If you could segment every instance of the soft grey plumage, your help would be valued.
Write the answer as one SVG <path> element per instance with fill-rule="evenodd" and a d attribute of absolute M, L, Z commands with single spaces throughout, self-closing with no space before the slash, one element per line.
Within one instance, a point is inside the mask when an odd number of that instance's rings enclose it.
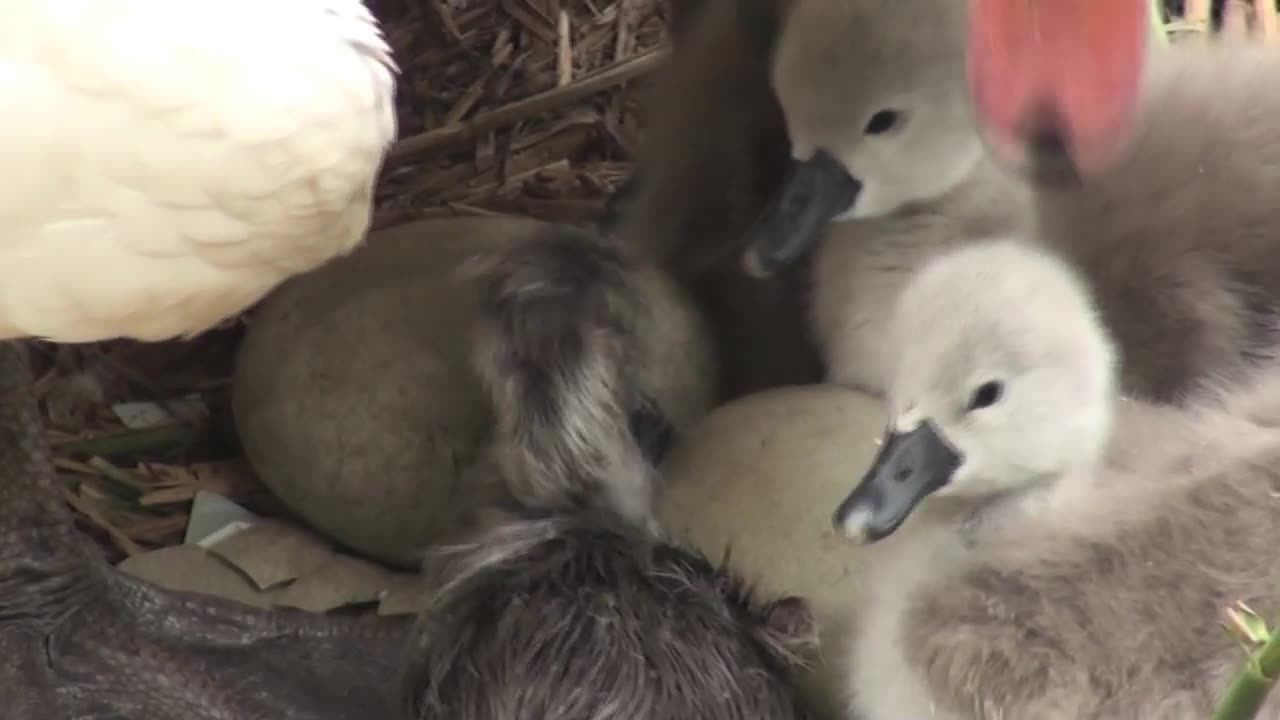
<path fill-rule="evenodd" d="M 745 261 L 756 276 L 772 276 L 814 245 L 810 318 L 825 363 L 827 380 L 879 393 L 889 359 L 883 354 L 886 308 L 914 268 L 948 248 L 986 237 L 1022 233 L 1030 227 L 1030 198 L 1023 186 L 987 160 L 973 123 L 963 77 L 964 4 L 916 0 L 798 0 L 786 18 L 770 72 L 785 115 L 794 159 L 779 195 L 757 228 Z M 919 18 L 928 15 L 930 33 L 918 27 Z"/>
<path fill-rule="evenodd" d="M 733 720 L 763 717 L 800 720 L 810 717 L 797 698 L 791 671 L 817 644 L 816 627 L 807 603 L 797 597 L 757 603 L 732 571 L 665 539 L 650 509 L 657 465 L 673 434 L 647 392 L 655 348 L 667 340 L 652 331 L 652 297 L 643 289 L 645 273 L 609 242 L 568 228 L 551 227 L 527 241 L 469 268 L 479 281 L 482 318 L 476 343 L 477 368 L 499 418 L 493 451 L 513 501 L 481 512 L 469 535 L 433 553 L 428 563 L 438 589 L 415 635 L 403 701 L 414 719 L 520 720 L 529 717 L 571 720 L 699 718 Z"/>
<path fill-rule="evenodd" d="M 784 121 L 768 81 L 768 62 L 776 40 L 780 19 L 792 0 L 705 0 L 676 37 L 672 56 L 647 91 L 643 106 L 645 130 L 626 198 L 616 218 L 616 235 L 643 260 L 663 268 L 687 290 L 708 320 L 719 350 L 722 401 L 770 387 L 816 381 L 821 375 L 820 364 L 803 317 L 809 285 L 802 267 L 762 282 L 743 277 L 738 267 L 746 233 L 778 186 L 787 162 L 788 147 Z"/>
<path fill-rule="evenodd" d="M 405 694 L 409 717 L 419 720 L 523 720 L 530 717 L 563 720 L 669 720 L 676 717 L 715 720 L 808 720 L 791 678 L 795 664 L 809 660 L 817 642 L 816 626 L 806 602 L 793 597 L 763 602 L 753 598 L 740 579 L 695 552 L 654 539 L 609 512 L 574 511 L 554 514 L 519 511 L 502 517 L 439 554 L 448 572 L 414 639 Z"/>
<path fill-rule="evenodd" d="M 1280 376 L 1269 372 L 1185 408 L 1117 400 L 1116 355 L 1083 279 L 1059 259 L 1022 242 L 999 242 L 963 249 L 927 265 L 904 291 L 895 307 L 891 348 L 897 355 L 886 399 L 889 426 L 878 458 L 834 515 L 837 529 L 868 546 L 865 602 L 856 607 L 851 660 L 851 717 L 861 720 L 1017 718 L 1157 718 L 1174 720 L 1208 717 L 1245 655 L 1219 625 L 1220 611 L 1240 599 L 1268 617 L 1280 610 L 1280 565 L 1271 560 L 1280 532 Z M 1271 701 L 1262 717 L 1280 718 L 1280 704 Z"/>
<path fill-rule="evenodd" d="M 686 304 L 679 288 L 653 267 L 635 261 L 627 251 L 604 237 L 566 226 L 548 225 L 511 247 L 478 257 L 465 268 L 478 286 L 479 311 L 473 356 L 477 372 L 492 402 L 495 414 L 494 455 L 508 490 L 523 506 L 561 510 L 606 505 L 633 522 L 652 525 L 651 506 L 656 464 L 690 419 L 698 417 L 713 403 L 715 369 L 703 323 Z"/>
<path fill-rule="evenodd" d="M 821 237 L 822 219 L 845 217 L 827 228 L 815 265 L 815 327 L 827 364 L 828 379 L 879 393 L 892 360 L 884 355 L 885 313 L 909 272 L 930 256 L 976 239 L 1010 236 L 1050 245 L 1083 270 L 1125 359 L 1122 381 L 1127 393 L 1177 403 L 1208 382 L 1242 377 L 1274 345 L 1280 309 L 1280 256 L 1272 239 L 1280 233 L 1280 219 L 1262 199 L 1280 193 L 1280 133 L 1268 118 L 1280 110 L 1280 96 L 1269 90 L 1280 65 L 1277 49 L 1222 41 L 1208 46 L 1180 45 L 1153 52 L 1144 92 L 1142 118 L 1126 157 L 1079 188 L 1034 187 L 976 157 L 981 147 L 963 98 L 963 54 L 958 34 L 945 31 L 964 22 L 960 3 L 937 35 L 893 30 L 912 25 L 892 12 L 907 12 L 912 2 L 838 4 L 829 0 L 807 0 L 796 7 L 782 38 L 773 74 L 800 162 L 795 173 L 811 183 L 787 212 L 776 212 L 749 258 L 758 270 L 784 265 L 795 245 Z M 855 177 L 861 187 L 851 202 L 835 187 Z M 895 124 L 872 123 L 877 111 L 896 110 Z M 959 185 L 946 182 L 966 167 L 971 175 Z M 875 61 L 894 46 L 892 67 Z M 964 187 L 974 201 L 962 205 L 954 200 Z"/>
<path fill-rule="evenodd" d="M 1225 39 L 1207 44 L 1177 44 L 1152 55 L 1140 120 L 1126 157 L 1076 191 L 1047 187 L 1036 192 L 1039 237 L 1084 270 L 1110 329 L 1123 348 L 1125 388 L 1137 394 L 1163 400 L 1180 399 L 1206 379 L 1231 380 L 1246 376 L 1255 360 L 1270 360 L 1280 327 L 1280 217 L 1266 199 L 1280 195 L 1280 127 L 1272 120 L 1280 110 L 1280 94 L 1274 91 L 1274 79 L 1280 71 L 1280 49 Z"/>

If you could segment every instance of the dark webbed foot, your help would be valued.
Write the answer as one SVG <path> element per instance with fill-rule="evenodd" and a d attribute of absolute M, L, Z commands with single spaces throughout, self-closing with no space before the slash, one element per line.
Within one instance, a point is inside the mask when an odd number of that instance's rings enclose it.
<path fill-rule="evenodd" d="M 295 611 L 264 611 L 217 598 L 169 592 L 121 574 L 106 575 L 93 600 L 47 635 L 45 642 L 60 702 L 72 718 L 98 717 L 105 707 L 110 717 L 195 719 L 346 718 L 393 718 L 400 641 L 411 620 L 336 618 Z"/>
<path fill-rule="evenodd" d="M 254 609 L 214 597 L 168 591 L 119 573 L 96 557 L 74 530 L 69 516 L 53 488 L 54 476 L 29 390 L 30 378 L 19 345 L 0 342 L 0 656 L 0 700 L 7 720 L 54 720 L 109 717 L 121 720 L 216 720 L 355 719 L 395 717 L 401 650 L 411 619 L 326 617 L 297 611 Z"/>

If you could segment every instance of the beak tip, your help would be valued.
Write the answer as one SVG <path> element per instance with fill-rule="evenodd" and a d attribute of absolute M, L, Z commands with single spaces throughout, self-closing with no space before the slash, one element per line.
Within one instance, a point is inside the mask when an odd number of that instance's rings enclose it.
<path fill-rule="evenodd" d="M 837 510 L 832 519 L 833 527 L 837 533 L 852 543 L 858 545 L 864 545 L 874 541 L 875 539 L 870 531 L 870 522 L 873 515 L 864 507 L 849 508 L 842 506 Z"/>
<path fill-rule="evenodd" d="M 810 160 L 801 161 L 795 160 L 780 186 L 764 208 L 751 231 L 742 262 L 746 275 L 757 278 L 765 278 L 776 274 L 799 261 L 820 242 L 825 226 L 836 217 L 853 207 L 862 189 L 861 181 L 852 176 L 840 161 L 825 151 L 818 151 Z"/>

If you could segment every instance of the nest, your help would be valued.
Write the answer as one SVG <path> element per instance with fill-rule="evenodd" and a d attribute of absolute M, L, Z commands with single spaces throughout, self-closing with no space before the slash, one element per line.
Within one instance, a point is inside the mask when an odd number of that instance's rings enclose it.
<path fill-rule="evenodd" d="M 662 64 L 666 50 L 666 7 L 661 0 L 576 0 L 563 6 L 555 0 L 372 0 L 369 7 L 380 20 L 401 70 L 397 99 L 400 139 L 390 152 L 376 195 L 375 229 L 421 218 L 467 215 L 518 215 L 577 224 L 598 218 L 608 197 L 630 170 L 627 160 L 639 139 L 637 83 Z M 230 413 L 230 377 L 246 314 L 189 341 L 145 343 L 124 340 L 78 345 L 34 344 L 35 387 L 66 499 L 80 525 L 112 561 L 183 542 L 193 498 L 201 489 L 218 493 L 264 516 L 289 514 L 256 481 L 241 456 Z"/>
<path fill-rule="evenodd" d="M 1274 42 L 1280 39 L 1280 23 L 1277 19 L 1277 10 L 1275 0 L 1162 0 L 1161 4 L 1171 33 L 1175 39 L 1186 34 L 1199 34 L 1212 31 L 1224 31 L 1230 33 L 1257 35 L 1267 42 Z"/>
<path fill-rule="evenodd" d="M 397 97 L 400 139 L 390 152 L 378 189 L 375 229 L 423 218 L 471 215 L 515 215 L 576 224 L 598 219 L 608 198 L 629 172 L 629 160 L 642 136 L 642 81 L 665 61 L 668 8 L 661 0 L 503 0 L 369 0 L 370 8 L 381 20 L 402 72 Z M 231 419 L 229 393 L 233 359 L 243 328 L 239 317 L 191 341 L 159 343 L 123 341 L 67 346 L 36 343 L 36 387 L 66 496 L 80 524 L 112 560 L 183 542 L 192 497 L 201 489 L 217 492 L 264 516 L 287 514 L 255 481 L 242 460 Z M 1171 30 L 1194 34 L 1217 28 L 1251 28 L 1271 40 L 1277 36 L 1273 3 L 1246 4 L 1229 0 L 1164 0 Z"/>
<path fill-rule="evenodd" d="M 372 7 L 385 24 L 388 40 L 403 70 L 398 99 L 401 138 L 390 153 L 379 191 L 375 228 L 426 217 L 509 214 L 577 224 L 599 217 L 606 199 L 625 176 L 638 135 L 635 95 L 628 87 L 660 66 L 666 53 L 665 6 L 658 0 L 618 0 L 611 2 L 540 0 L 379 0 Z"/>

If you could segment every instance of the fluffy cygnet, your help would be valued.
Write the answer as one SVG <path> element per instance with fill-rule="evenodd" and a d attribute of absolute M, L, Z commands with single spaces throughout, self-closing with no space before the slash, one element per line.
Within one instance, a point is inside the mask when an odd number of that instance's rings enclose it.
<path fill-rule="evenodd" d="M 878 76 L 865 42 L 841 45 L 841 26 L 819 0 L 798 5 L 779 47 L 774 77 L 799 157 L 813 156 L 798 167 L 791 197 L 767 220 L 752 258 L 785 261 L 795 243 L 811 242 L 821 223 L 904 203 L 883 218 L 833 223 L 816 261 L 814 317 L 830 380 L 880 393 L 894 359 L 885 353 L 886 314 L 907 276 L 926 259 L 977 237 L 1010 234 L 1049 245 L 1083 272 L 1124 361 L 1121 382 L 1125 393 L 1163 402 L 1183 402 L 1209 382 L 1238 381 L 1271 356 L 1280 320 L 1280 256 L 1271 243 L 1280 226 L 1265 199 L 1280 190 L 1280 133 L 1269 119 L 1280 113 L 1280 95 L 1269 90 L 1280 69 L 1280 50 L 1255 44 L 1223 41 L 1208 45 L 1182 45 L 1151 52 L 1144 67 L 1140 113 L 1122 156 L 1087 163 L 1092 173 L 1081 187 L 1032 186 L 979 162 L 988 172 L 985 180 L 971 178 L 935 200 L 910 202 L 910 197 L 926 197 L 930 182 L 943 182 L 980 142 L 968 121 L 942 111 L 961 89 L 939 78 L 933 100 L 902 101 L 893 126 L 865 102 Z M 864 26 L 894 28 L 891 15 L 865 17 Z M 844 17 L 860 13 L 862 4 L 843 9 Z M 950 18 L 940 26 L 963 25 L 962 18 Z M 894 55 L 910 57 L 911 42 Z M 948 64 L 933 55 L 938 74 Z M 892 87 L 895 75 L 880 70 Z"/>
<path fill-rule="evenodd" d="M 405 717 L 420 720 L 520 720 L 538 718 L 561 720 L 812 720 L 794 683 L 793 672 L 816 651 L 816 628 L 808 603 L 797 597 L 758 598 L 732 571 L 685 547 L 657 540 L 607 512 L 577 511 L 569 513 L 494 515 L 495 522 L 443 552 L 449 562 L 439 566 L 441 583 L 410 642 L 403 686 Z"/>
<path fill-rule="evenodd" d="M 1280 532 L 1280 377 L 1266 375 L 1187 409 L 1116 401 L 1116 353 L 1083 280 L 1066 262 L 1023 242 L 997 241 L 965 248 L 927 264 L 903 291 L 894 310 L 890 346 L 897 359 L 886 398 L 888 426 L 877 460 L 833 515 L 834 526 L 855 542 L 871 543 L 864 598 L 857 606 L 850 667 L 850 716 L 866 720 L 1004 718 L 1207 718 L 1245 656 L 1217 622 L 1223 608 L 1242 600 L 1268 617 L 1279 611 L 1280 566 L 1269 561 Z M 1261 718 L 1280 718 L 1280 706 L 1271 701 Z"/>
<path fill-rule="evenodd" d="M 890 360 L 883 352 L 888 307 L 912 271 L 927 259 L 951 247 L 986 237 L 1030 229 L 1030 197 L 1024 185 L 988 161 L 974 123 L 963 76 L 965 5 L 924 0 L 799 0 L 786 18 L 771 69 L 772 82 L 785 115 L 794 160 L 781 190 L 760 220 L 745 258 L 748 270 L 757 277 L 777 273 L 819 243 L 812 269 L 812 326 L 826 366 L 826 380 L 880 394 Z M 928 31 L 919 26 L 926 16 Z"/>
<path fill-rule="evenodd" d="M 634 522 L 657 528 L 651 512 L 655 467 L 688 420 L 711 406 L 715 374 L 705 327 L 673 282 L 652 266 L 636 262 L 630 254 L 606 238 L 568 226 L 546 225 L 510 247 L 474 258 L 463 271 L 475 282 L 479 309 L 473 349 L 474 368 L 492 404 L 496 422 L 493 454 L 509 492 L 524 506 L 565 511 L 602 503 Z M 686 397 L 673 398 L 675 388 L 684 388 Z"/>
<path fill-rule="evenodd" d="M 1037 236 L 1085 271 L 1109 329 L 1122 348 L 1125 392 L 1160 400 L 1181 400 L 1206 379 L 1236 381 L 1247 376 L 1258 361 L 1270 362 L 1280 326 L 1280 256 L 1274 238 L 1280 235 L 1280 218 L 1264 199 L 1280 194 L 1280 127 L 1273 120 L 1280 112 L 1280 93 L 1274 92 L 1274 79 L 1280 72 L 1280 48 L 1225 40 L 1174 45 L 1150 54 L 1137 124 L 1124 153 L 1075 189 L 1047 185 L 1036 192 Z"/>

